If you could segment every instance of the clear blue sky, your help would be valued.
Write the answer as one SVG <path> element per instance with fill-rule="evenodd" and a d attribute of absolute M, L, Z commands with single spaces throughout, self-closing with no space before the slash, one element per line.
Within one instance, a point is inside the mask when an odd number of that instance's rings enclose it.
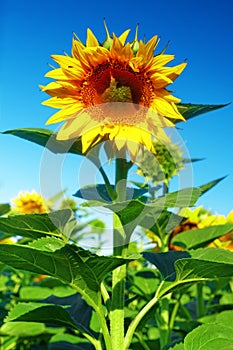
<path fill-rule="evenodd" d="M 170 44 L 167 52 L 176 55 L 175 64 L 187 59 L 188 66 L 172 87 L 183 102 L 215 104 L 227 103 L 233 101 L 232 83 L 233 79 L 233 48 L 232 43 L 233 29 L 232 24 L 233 2 L 229 0 L 163 1 L 124 1 L 107 2 L 95 1 L 49 0 L 31 1 L 3 0 L 0 5 L 1 53 L 0 59 L 1 77 L 1 108 L 0 131 L 16 128 L 27 127 L 45 127 L 45 122 L 52 113 L 51 109 L 40 104 L 48 97 L 40 91 L 38 84 L 48 83 L 44 75 L 49 69 L 48 64 L 53 62 L 50 58 L 50 54 L 61 54 L 65 51 L 69 53 L 71 48 L 72 32 L 76 32 L 81 39 L 85 40 L 86 28 L 90 27 L 101 41 L 106 37 L 102 21 L 105 16 L 110 31 L 119 34 L 126 29 L 131 28 L 133 33 L 138 22 L 140 36 L 149 38 L 157 33 L 161 37 L 160 50 L 170 39 Z M 201 198 L 198 203 L 215 212 L 226 214 L 233 208 L 232 198 L 233 190 L 232 142 L 233 122 L 233 104 L 223 109 L 196 118 L 185 123 L 179 124 L 179 131 L 192 157 L 205 158 L 205 161 L 193 164 L 194 184 L 197 186 L 222 176 L 229 175 L 226 179 Z M 26 141 L 7 135 L 0 135 L 1 170 L 0 175 L 0 203 L 7 202 L 21 190 L 40 190 L 40 171 L 43 149 Z M 69 171 L 64 170 L 62 186 L 68 188 L 68 195 L 77 191 L 77 174 L 80 157 L 69 156 L 66 161 Z"/>

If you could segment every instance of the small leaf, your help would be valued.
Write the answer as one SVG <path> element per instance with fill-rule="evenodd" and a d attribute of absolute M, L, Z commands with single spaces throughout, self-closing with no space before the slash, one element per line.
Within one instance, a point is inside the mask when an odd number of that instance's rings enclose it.
<path fill-rule="evenodd" d="M 209 105 L 202 104 L 180 103 L 181 104 L 177 104 L 178 109 L 185 119 L 186 120 L 190 119 L 199 115 L 209 112 L 222 108 L 230 104 Z M 174 122 L 180 122 L 176 120 L 175 120 Z"/>
<path fill-rule="evenodd" d="M 28 246 L 43 251 L 49 252 L 53 252 L 62 248 L 65 246 L 65 242 L 59 239 L 52 237 L 45 237 L 41 238 L 29 243 Z"/>
<path fill-rule="evenodd" d="M 211 189 L 221 181 L 227 177 L 225 176 L 220 178 L 207 183 L 208 184 L 205 184 L 199 187 L 199 188 L 201 191 L 201 195 L 203 195 L 203 194 Z"/>
<path fill-rule="evenodd" d="M 233 224 L 227 223 L 229 224 L 221 225 L 209 226 L 209 227 L 198 229 L 188 230 L 178 234 L 171 240 L 172 244 L 180 246 L 185 248 L 186 249 L 192 249 L 202 247 L 213 241 L 215 239 L 222 236 L 223 235 L 228 233 L 233 230 Z"/>
<path fill-rule="evenodd" d="M 1 216 L 8 213 L 11 209 L 11 208 L 10 204 L 6 203 L 7 204 L 0 204 L 0 216 Z"/>
<path fill-rule="evenodd" d="M 67 342 L 73 344 L 78 344 L 85 343 L 89 342 L 84 338 L 81 338 L 76 335 L 75 335 L 64 333 L 60 334 L 56 334 L 53 336 L 51 338 L 49 342 L 50 344 L 54 343 Z M 64 344 L 65 343 L 61 344 L 61 349 L 60 347 L 58 348 L 56 344 L 56 348 L 54 347 L 52 347 L 52 349 L 57 350 L 59 349 L 64 350 Z M 77 347 L 73 348 L 77 350 Z M 49 347 L 49 350 L 51 349 L 51 347 Z"/>
<path fill-rule="evenodd" d="M 75 197 L 82 198 L 88 200 L 95 200 L 107 202 L 112 202 L 112 200 L 109 195 L 106 186 L 103 184 L 98 184 L 96 185 L 89 185 L 82 188 L 77 191 L 74 195 Z M 140 197 L 147 192 L 149 191 L 145 188 L 141 189 L 137 189 L 128 187 L 126 190 L 126 198 L 127 200 L 134 199 Z M 112 190 L 114 190 L 114 186 L 112 184 Z"/>

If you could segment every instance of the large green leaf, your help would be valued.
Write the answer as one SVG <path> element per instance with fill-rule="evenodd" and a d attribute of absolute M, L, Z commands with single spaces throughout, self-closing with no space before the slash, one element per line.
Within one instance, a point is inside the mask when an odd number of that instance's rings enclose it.
<path fill-rule="evenodd" d="M 17 235 L 25 237 L 29 237 L 34 239 L 48 235 L 62 237 L 64 228 L 68 221 L 70 220 L 72 212 L 68 209 L 63 209 L 65 210 L 61 210 L 47 214 L 36 214 L 18 215 L 10 216 L 6 218 L 0 218 L 0 231 L 9 236 L 15 236 Z"/>
<path fill-rule="evenodd" d="M 225 311 L 217 315 L 215 321 L 208 323 L 202 325 L 196 328 L 187 335 L 184 340 L 184 350 L 196 349 L 201 350 L 211 350 L 215 349 L 224 350 L 233 350 L 233 311 L 231 310 L 229 311 Z"/>
<path fill-rule="evenodd" d="M 177 104 L 178 109 L 185 119 L 186 120 L 190 119 L 199 115 L 209 112 L 222 108 L 228 105 L 228 104 L 211 105 L 199 104 L 183 103 L 179 103 L 181 104 Z M 179 120 L 174 120 L 175 123 L 180 122 Z"/>
<path fill-rule="evenodd" d="M 61 248 L 51 252 L 51 237 L 48 242 L 50 242 L 49 251 L 36 249 L 35 247 L 18 245 L 8 245 L 2 244 L 0 247 L 0 261 L 15 268 L 30 271 L 35 273 L 48 275 L 59 279 L 63 282 L 69 284 L 79 292 L 85 295 L 97 303 L 97 291 L 99 291 L 101 281 L 105 278 L 106 275 L 117 267 L 127 262 L 125 259 L 100 256 L 95 255 L 88 251 L 74 245 L 66 244 Z"/>
<path fill-rule="evenodd" d="M 13 307 L 4 321 L 7 322 L 17 321 L 18 322 L 31 322 L 46 323 L 62 327 L 67 327 L 73 329 L 80 330 L 80 326 L 77 325 L 71 318 L 67 311 L 63 307 L 56 305 L 47 304 L 41 303 L 34 303 L 21 303 L 17 304 Z"/>
<path fill-rule="evenodd" d="M 10 205 L 7 203 L 3 204 L 0 204 L 0 216 L 1 216 L 9 212 L 11 209 Z"/>
<path fill-rule="evenodd" d="M 56 133 L 50 130 L 41 128 L 22 128 L 18 129 L 9 130 L 2 133 L 4 134 L 8 134 L 16 136 L 35 143 L 42 146 L 47 148 L 54 153 L 71 153 L 79 155 L 82 155 L 82 147 L 80 139 L 76 140 L 60 141 L 56 140 Z"/>
<path fill-rule="evenodd" d="M 233 269 L 233 253 L 229 251 L 223 249 L 213 248 L 200 248 L 196 250 L 190 251 L 191 258 L 187 258 L 176 261 L 175 266 L 177 273 L 177 280 L 183 280 L 191 278 L 198 278 L 211 279 L 225 277 L 231 277 Z"/>
<path fill-rule="evenodd" d="M 176 279 L 172 282 L 164 282 L 159 292 L 159 297 L 174 291 L 182 289 L 184 285 L 189 285 L 194 283 L 209 280 L 213 280 L 217 278 L 232 277 L 233 265 L 233 253 L 224 249 L 214 248 L 198 248 L 200 249 L 188 251 L 189 257 L 181 258 L 180 253 L 186 253 L 184 252 L 175 252 L 178 254 L 170 254 L 173 252 L 162 253 L 167 256 L 162 266 L 162 257 L 157 257 L 153 258 L 153 255 L 157 255 L 160 253 L 144 253 L 144 257 L 160 268 L 162 273 L 166 275 L 166 270 L 165 263 L 169 265 L 168 273 L 172 280 L 173 274 L 176 273 Z"/>
<path fill-rule="evenodd" d="M 178 234 L 172 239 L 172 244 L 178 245 L 187 249 L 191 249 L 201 247 L 206 245 L 215 239 L 223 235 L 228 233 L 233 230 L 233 224 L 227 223 L 229 224 L 221 225 L 211 226 L 204 228 L 192 230 L 188 230 Z"/>

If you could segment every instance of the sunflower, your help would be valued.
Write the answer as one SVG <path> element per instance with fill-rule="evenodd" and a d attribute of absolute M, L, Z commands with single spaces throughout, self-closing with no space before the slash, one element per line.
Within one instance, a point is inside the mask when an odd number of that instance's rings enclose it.
<path fill-rule="evenodd" d="M 56 80 L 41 88 L 52 97 L 43 104 L 60 110 L 50 117 L 47 124 L 65 121 L 58 133 L 57 139 L 64 140 L 82 137 L 83 153 L 102 140 L 109 140 L 112 144 L 112 149 L 118 150 L 127 149 L 134 160 L 141 146 L 145 146 L 150 151 L 154 151 L 152 140 L 152 135 L 162 142 L 168 138 L 162 128 L 174 126 L 171 120 L 178 119 L 184 120 L 176 105 L 180 100 L 172 95 L 166 88 L 170 84 L 178 77 L 186 66 L 185 62 L 172 67 L 166 67 L 168 63 L 174 59 L 174 55 L 165 54 L 165 50 L 154 56 L 154 51 L 159 41 L 157 36 L 152 37 L 147 43 L 138 39 L 138 29 L 133 42 L 126 42 L 129 30 L 117 37 L 114 33 L 111 37 L 105 23 L 107 38 L 101 45 L 90 29 L 87 29 L 87 37 L 85 45 L 75 36 L 73 38 L 71 55 L 52 55 L 53 60 L 60 66 L 48 72 L 45 76 Z"/>
<path fill-rule="evenodd" d="M 33 191 L 32 192 L 22 191 L 23 192 L 19 192 L 18 196 L 16 198 L 12 199 L 12 202 L 15 206 L 15 211 L 24 214 L 45 213 L 49 211 L 49 210 L 42 195 Z"/>

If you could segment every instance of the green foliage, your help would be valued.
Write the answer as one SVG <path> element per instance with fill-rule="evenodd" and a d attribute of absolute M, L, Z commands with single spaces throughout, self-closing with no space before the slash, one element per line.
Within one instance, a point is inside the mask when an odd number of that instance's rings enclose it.
<path fill-rule="evenodd" d="M 59 211 L 47 214 L 39 214 L 17 215 L 0 218 L 0 231 L 9 236 L 15 236 L 17 235 L 34 239 L 42 237 L 49 235 L 57 237 L 63 237 L 63 233 L 65 226 L 72 216 L 72 212 L 66 209 L 66 210 Z"/>
<path fill-rule="evenodd" d="M 228 105 L 228 104 L 211 105 L 199 104 L 183 103 L 181 103 L 177 105 L 179 111 L 183 116 L 186 119 L 184 120 L 188 120 L 199 115 L 213 111 L 224 107 Z M 174 120 L 175 123 L 179 122 L 180 121 Z"/>
<path fill-rule="evenodd" d="M 37 128 L 22 128 L 18 129 L 9 130 L 2 133 L 4 134 L 8 134 L 16 136 L 37 144 L 47 148 L 54 153 L 72 153 L 78 155 L 82 155 L 82 148 L 80 140 L 64 141 L 60 141 L 56 140 L 56 134 L 52 131 L 47 129 Z"/>
<path fill-rule="evenodd" d="M 100 257 L 74 245 L 66 244 L 62 241 L 54 238 L 47 238 L 37 241 L 34 246 L 10 245 L 6 245 L 2 244 L 0 247 L 0 261 L 15 268 L 30 271 L 39 274 L 45 274 L 59 279 L 65 283 L 69 284 L 80 292 L 84 293 L 91 298 L 97 303 L 97 295 L 93 292 L 98 292 L 100 287 L 101 282 L 107 274 L 117 267 L 125 263 L 125 259 L 105 257 Z"/>
<path fill-rule="evenodd" d="M 180 147 L 172 143 L 167 143 L 163 144 L 155 140 L 153 143 L 156 153 L 154 154 L 146 150 L 140 153 L 137 160 L 137 164 L 138 168 L 137 173 L 143 176 L 147 182 L 152 182 L 153 186 L 164 182 L 168 186 L 169 182 L 174 175 L 178 175 L 179 171 L 184 168 L 183 163 L 184 163 Z"/>
<path fill-rule="evenodd" d="M 232 231 L 233 229 L 233 224 L 228 223 L 230 224 L 211 226 L 199 229 L 192 230 L 188 230 L 175 236 L 172 240 L 172 244 L 180 246 L 186 249 L 190 249 L 197 248 L 205 246 L 216 238 L 220 237 Z"/>
<path fill-rule="evenodd" d="M 215 348 L 217 349 L 225 350 L 232 349 L 233 339 L 233 321 L 232 323 L 233 315 L 233 310 L 229 311 L 225 311 L 217 315 L 213 321 L 209 323 L 206 323 L 198 327 L 191 332 L 185 337 L 184 344 L 184 349 L 187 350 L 191 348 L 203 350 L 211 350 Z"/>
<path fill-rule="evenodd" d="M 198 198 L 219 183 L 224 177 L 217 179 L 195 188 L 187 188 L 171 193 L 167 193 L 169 181 L 181 168 L 186 161 L 175 145 L 166 148 L 156 142 L 158 164 L 154 164 L 155 158 L 141 158 L 139 166 L 146 181 L 139 183 L 131 181 L 135 187 L 128 188 L 125 181 L 133 163 L 122 159 L 116 163 L 116 183 L 112 185 L 100 164 L 98 146 L 92 153 L 90 159 L 97 165 L 105 183 L 87 186 L 78 190 L 74 196 L 87 200 L 82 206 L 88 208 L 84 215 L 73 200 L 60 203 L 60 209 L 46 214 L 13 215 L 8 204 L 0 204 L 0 238 L 13 237 L 9 244 L 0 244 L 0 345 L 3 350 L 68 349 L 107 350 L 154 350 L 225 349 L 232 349 L 233 285 L 232 279 L 233 263 L 233 253 L 227 250 L 205 247 L 213 240 L 233 231 L 233 223 L 185 231 L 171 238 L 172 231 L 185 219 L 174 210 L 196 205 Z M 101 243 L 97 254 L 82 248 L 79 240 L 89 234 L 98 234 L 99 242 L 106 229 L 105 224 L 98 218 L 89 217 L 89 209 L 95 206 L 102 206 L 112 211 L 114 217 L 113 238 L 121 237 L 121 244 L 113 247 L 113 256 L 101 256 Z M 13 135 L 45 147 L 55 153 L 71 153 L 82 156 L 81 140 L 56 141 L 56 133 L 46 129 L 27 128 L 7 131 L 3 134 Z M 217 105 L 178 104 L 178 109 L 186 120 L 225 106 Z M 141 234 L 147 234 L 154 238 L 152 249 L 144 250 L 145 236 L 140 243 L 129 241 L 136 229 Z M 166 184 L 164 195 L 158 197 L 156 190 L 152 192 L 149 182 L 159 186 Z M 170 251 L 170 241 L 184 251 Z M 62 192 L 52 198 L 52 203 L 62 197 Z"/>
<path fill-rule="evenodd" d="M 0 204 L 0 216 L 1 216 L 8 213 L 10 210 L 11 209 L 9 204 L 7 203 L 5 204 Z"/>

